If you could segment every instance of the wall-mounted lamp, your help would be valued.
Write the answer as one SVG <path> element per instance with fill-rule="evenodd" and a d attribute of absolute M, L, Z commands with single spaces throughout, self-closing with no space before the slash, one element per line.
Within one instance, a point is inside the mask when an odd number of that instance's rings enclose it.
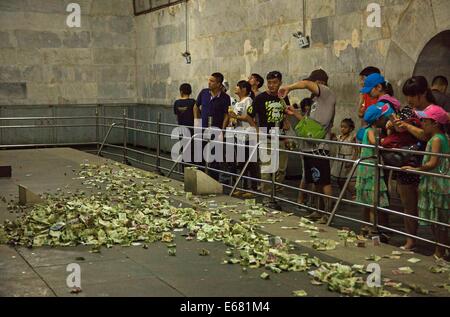
<path fill-rule="evenodd" d="M 182 53 L 182 56 L 186 59 L 186 63 L 189 64 L 191 64 L 191 60 L 192 61 L 190 52 L 186 51 L 187 52 Z"/>
<path fill-rule="evenodd" d="M 310 37 L 308 36 L 305 37 L 301 31 L 294 33 L 293 36 L 298 39 L 299 43 L 299 47 L 302 48 L 309 48 L 310 46 Z"/>

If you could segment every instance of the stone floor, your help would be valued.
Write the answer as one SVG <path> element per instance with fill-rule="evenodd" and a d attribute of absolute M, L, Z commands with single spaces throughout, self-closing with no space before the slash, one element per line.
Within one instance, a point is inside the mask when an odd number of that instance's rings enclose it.
<path fill-rule="evenodd" d="M 36 248 L 30 249 L 0 245 L 0 296 L 189 296 L 238 296 L 264 297 L 292 296 L 292 291 L 305 290 L 309 296 L 340 296 L 327 290 L 325 286 L 313 286 L 307 273 L 292 272 L 279 274 L 271 274 L 270 280 L 264 280 L 259 277 L 263 270 L 249 270 L 245 272 L 237 265 L 225 265 L 221 263 L 225 256 L 226 247 L 221 243 L 203 243 L 185 240 L 178 235 L 176 241 L 178 254 L 174 257 L 168 255 L 166 246 L 161 243 L 151 244 L 147 250 L 139 246 L 133 247 L 115 247 L 111 249 L 102 248 L 100 253 L 90 253 L 90 248 L 82 246 L 66 248 Z M 87 160 L 91 163 L 104 162 L 105 159 L 72 149 L 51 149 L 0 151 L 0 164 L 13 166 L 13 175 L 12 179 L 0 179 L 0 195 L 13 200 L 17 200 L 17 184 L 23 184 L 36 193 L 53 192 L 67 184 L 72 187 L 80 186 L 76 180 L 72 180 L 73 174 L 72 170 Z M 446 282 L 447 274 L 431 274 L 427 268 L 433 264 L 433 260 L 426 255 L 402 255 L 400 260 L 381 259 L 380 264 L 383 276 L 403 282 L 419 284 L 433 291 L 430 296 L 449 296 L 446 291 L 432 285 Z M 384 255 L 398 249 L 393 246 L 384 245 L 377 247 L 369 245 L 365 248 L 347 247 L 340 245 L 333 251 L 317 252 L 308 243 L 298 244 L 296 252 L 307 252 L 326 261 L 353 264 L 367 264 L 365 257 L 371 254 Z M 297 215 L 290 215 L 281 223 L 265 226 L 264 231 L 293 241 L 308 239 L 308 234 L 298 230 L 282 230 L 282 226 L 295 226 L 299 219 Z M 75 262 L 81 266 L 81 286 L 83 291 L 76 295 L 71 293 L 65 282 L 68 276 L 67 265 Z M 392 270 L 403 266 L 411 266 L 416 273 L 401 276 L 393 275 Z M 337 229 L 319 226 L 322 230 L 321 237 L 337 239 Z M 17 216 L 8 212 L 4 202 L 0 202 L 0 221 Z M 217 196 L 216 201 L 243 205 L 243 202 L 226 196 Z M 210 252 L 210 256 L 199 256 L 198 251 L 206 247 Z M 407 259 L 413 256 L 422 260 L 416 264 L 407 263 Z M 182 183 L 172 179 L 172 185 L 182 187 Z M 189 203 L 181 198 L 173 203 Z M 238 220 L 235 214 L 228 215 Z"/>

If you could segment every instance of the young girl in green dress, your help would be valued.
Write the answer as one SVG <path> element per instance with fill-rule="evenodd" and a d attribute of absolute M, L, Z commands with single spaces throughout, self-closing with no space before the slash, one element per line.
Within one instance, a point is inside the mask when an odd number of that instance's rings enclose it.
<path fill-rule="evenodd" d="M 367 128 L 363 129 L 358 132 L 361 136 L 362 144 L 369 145 L 375 145 L 376 141 L 375 136 L 375 129 L 386 126 L 386 124 L 390 116 L 396 112 L 390 105 L 378 103 L 377 104 L 369 107 L 364 115 L 364 119 L 368 126 Z M 374 203 L 375 185 L 375 166 L 359 165 L 356 174 L 356 201 L 372 205 Z M 388 194 L 388 190 L 381 171 L 380 176 L 380 194 L 379 207 L 386 207 L 389 205 Z M 371 222 L 374 216 L 373 208 L 366 207 L 364 213 L 364 221 Z M 362 148 L 360 157 L 363 158 L 374 156 L 374 148 Z M 375 159 L 366 160 L 364 161 L 374 164 L 376 163 Z M 366 227 L 362 231 L 370 231 L 370 229 Z"/>
<path fill-rule="evenodd" d="M 436 176 L 422 176 L 419 187 L 419 200 L 418 205 L 420 217 L 426 219 L 447 224 L 449 223 L 450 193 L 450 182 L 448 179 Z M 449 119 L 447 112 L 439 106 L 434 105 L 430 105 L 423 111 L 416 112 L 422 118 L 424 133 L 431 138 L 427 144 L 426 152 L 450 154 L 450 150 L 449 141 L 444 131 Z M 423 162 L 421 167 L 415 168 L 408 166 L 402 168 L 406 170 L 411 170 L 424 171 L 444 175 L 450 175 L 450 164 L 448 158 L 441 157 L 428 154 L 424 156 Z M 432 223 L 431 227 L 437 243 L 448 245 L 448 228 Z M 436 259 L 445 258 L 445 248 L 437 246 L 434 255 Z M 419 223 L 423 225 L 428 225 L 428 222 L 422 221 Z"/>

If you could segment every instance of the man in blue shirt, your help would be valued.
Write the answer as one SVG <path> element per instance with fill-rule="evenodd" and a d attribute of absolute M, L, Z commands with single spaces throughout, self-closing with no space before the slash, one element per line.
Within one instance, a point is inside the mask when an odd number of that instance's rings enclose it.
<path fill-rule="evenodd" d="M 220 73 L 213 73 L 208 80 L 208 88 L 204 89 L 199 93 L 196 104 L 195 111 L 201 115 L 202 123 L 202 128 L 215 127 L 220 129 L 224 129 L 227 127 L 229 119 L 228 114 L 228 108 L 231 104 L 231 100 L 229 95 L 223 92 L 223 86 L 224 76 Z"/>
<path fill-rule="evenodd" d="M 194 109 L 195 117 L 201 119 L 203 129 L 210 127 L 218 128 L 224 130 L 228 127 L 229 119 L 228 110 L 231 105 L 231 101 L 230 96 L 225 93 L 223 87 L 224 76 L 220 73 L 213 73 L 208 80 L 208 88 L 201 91 L 198 96 Z M 210 168 L 219 169 L 221 163 L 215 161 L 210 164 Z M 219 173 L 211 170 L 210 175 L 217 180 L 219 180 Z M 223 141 L 223 134 L 222 132 L 217 141 Z M 225 151 L 225 145 L 224 147 L 224 153 Z"/>

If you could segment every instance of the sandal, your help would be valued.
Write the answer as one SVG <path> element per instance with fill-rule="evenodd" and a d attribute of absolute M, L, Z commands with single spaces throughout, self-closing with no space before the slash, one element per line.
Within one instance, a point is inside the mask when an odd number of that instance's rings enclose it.
<path fill-rule="evenodd" d="M 242 193 L 241 196 L 242 198 L 247 199 L 251 199 L 256 198 L 256 195 L 255 194 L 246 192 L 247 193 Z"/>
<path fill-rule="evenodd" d="M 434 253 L 433 257 L 435 261 L 442 264 L 446 264 L 448 263 L 445 259 L 445 255 L 444 257 L 440 257 L 435 254 Z"/>
<path fill-rule="evenodd" d="M 234 192 L 232 196 L 234 197 L 239 198 L 243 195 L 243 194 L 244 193 L 238 190 L 237 190 L 235 191 Z"/>
<path fill-rule="evenodd" d="M 408 248 L 404 247 L 406 246 L 401 246 L 400 249 L 404 251 L 414 252 L 418 249 L 416 247 Z"/>

